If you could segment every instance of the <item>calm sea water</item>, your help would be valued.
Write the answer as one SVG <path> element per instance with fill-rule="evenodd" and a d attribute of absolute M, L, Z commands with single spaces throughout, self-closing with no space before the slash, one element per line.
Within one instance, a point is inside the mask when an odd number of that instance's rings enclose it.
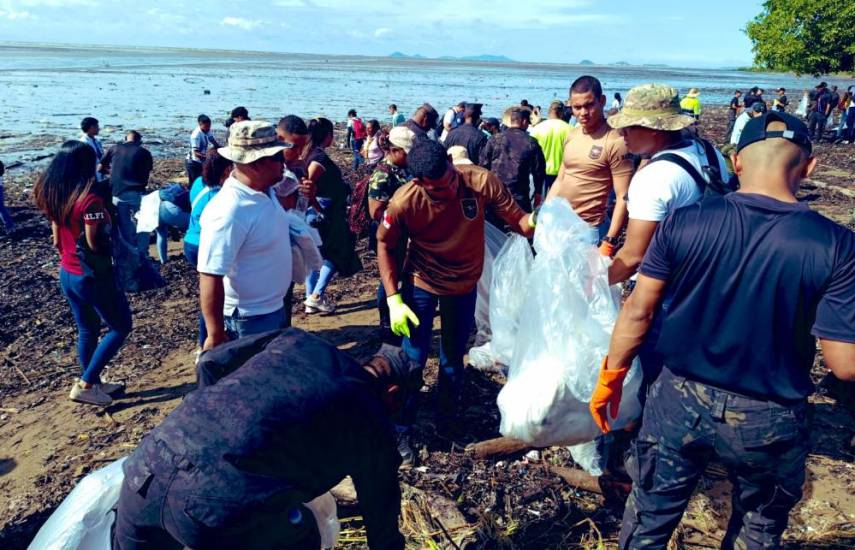
<path fill-rule="evenodd" d="M 733 71 L 649 67 L 471 63 L 363 57 L 181 50 L 0 45 L 0 158 L 27 158 L 55 143 L 79 134 L 79 121 L 85 116 L 94 116 L 101 121 L 104 142 L 116 141 L 120 129 L 137 128 L 150 138 L 157 136 L 156 153 L 182 141 L 200 112 L 209 114 L 219 128 L 232 107 L 245 104 L 253 117 L 274 121 L 286 114 L 294 113 L 306 117 L 325 116 L 334 120 L 345 120 L 347 109 L 356 108 L 363 117 L 388 120 L 386 106 L 394 101 L 407 116 L 423 101 L 429 101 L 441 112 L 461 100 L 483 102 L 485 116 L 497 116 L 507 107 L 525 98 L 544 107 L 553 99 L 566 99 L 569 84 L 581 74 L 592 74 L 600 78 L 609 97 L 615 92 L 625 93 L 633 85 L 652 81 L 667 83 L 685 92 L 690 86 L 702 89 L 702 101 L 708 104 L 726 104 L 734 89 L 758 85 L 769 91 L 782 85 L 791 91 L 790 97 L 797 101 L 803 90 L 816 85 L 816 79 L 783 74 L 764 74 Z"/>

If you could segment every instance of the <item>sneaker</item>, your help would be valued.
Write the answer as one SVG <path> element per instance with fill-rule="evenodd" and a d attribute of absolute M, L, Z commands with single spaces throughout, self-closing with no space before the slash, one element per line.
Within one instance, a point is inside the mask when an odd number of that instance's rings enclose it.
<path fill-rule="evenodd" d="M 398 469 L 409 469 L 414 465 L 415 459 L 415 455 L 410 443 L 410 439 L 409 435 L 405 433 L 400 433 L 398 440 L 397 448 L 402 460 L 402 462 Z"/>
<path fill-rule="evenodd" d="M 320 300 L 317 299 L 310 295 L 306 299 L 303 303 L 305 307 L 305 314 L 311 314 L 318 313 L 320 306 Z"/>
<path fill-rule="evenodd" d="M 318 304 L 315 306 L 319 312 L 326 314 L 333 314 L 336 310 L 336 305 L 332 302 L 325 296 L 321 296 L 320 300 L 314 300 Z"/>
<path fill-rule="evenodd" d="M 90 389 L 85 389 L 80 382 L 75 382 L 68 397 L 73 401 L 80 403 L 88 404 L 105 407 L 111 405 L 113 401 L 111 397 L 101 389 L 100 385 L 93 385 Z"/>
<path fill-rule="evenodd" d="M 98 385 L 103 392 L 111 396 L 116 394 L 125 390 L 126 386 L 124 383 L 113 383 L 105 382 L 103 381 Z"/>

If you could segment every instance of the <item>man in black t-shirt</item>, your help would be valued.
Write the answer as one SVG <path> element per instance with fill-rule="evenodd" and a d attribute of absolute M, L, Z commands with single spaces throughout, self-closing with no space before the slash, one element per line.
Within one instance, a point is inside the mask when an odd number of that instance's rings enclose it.
<path fill-rule="evenodd" d="M 741 108 L 740 99 L 742 95 L 741 90 L 736 90 L 733 97 L 730 101 L 728 109 L 728 127 L 726 133 L 727 138 L 729 138 L 734 126 L 737 117 Z"/>
<path fill-rule="evenodd" d="M 822 82 L 816 88 L 815 102 L 813 103 L 813 107 L 808 117 L 809 128 L 809 132 L 814 142 L 819 143 L 823 137 L 829 116 L 833 107 L 831 103 L 832 96 L 827 87 L 826 83 Z"/>
<path fill-rule="evenodd" d="M 855 380 L 855 233 L 813 212 L 795 197 L 801 179 L 810 175 L 816 165 L 806 126 L 792 115 L 772 111 L 748 122 L 741 136 L 733 165 L 742 185 L 739 191 L 675 211 L 659 225 L 640 269 L 637 286 L 620 313 L 600 378 L 590 403 L 594 420 L 607 432 L 610 416 L 616 416 L 623 380 L 650 326 L 653 314 L 667 290 L 670 299 L 657 349 L 664 357 L 665 368 L 648 393 L 642 426 L 626 464 L 634 483 L 622 522 L 620 548 L 665 548 L 707 464 L 715 457 L 726 465 L 733 483 L 733 510 L 723 548 L 778 548 L 791 508 L 800 500 L 805 476 L 805 461 L 810 445 L 807 398 L 814 390 L 810 374 L 819 337 L 826 366 L 841 380 Z"/>

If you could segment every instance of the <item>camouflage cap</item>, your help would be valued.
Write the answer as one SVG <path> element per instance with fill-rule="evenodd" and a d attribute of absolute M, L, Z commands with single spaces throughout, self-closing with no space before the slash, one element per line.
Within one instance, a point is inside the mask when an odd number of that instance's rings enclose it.
<path fill-rule="evenodd" d="M 696 122 L 692 116 L 682 114 L 680 106 L 680 99 L 678 91 L 672 87 L 653 83 L 636 86 L 628 92 L 622 111 L 608 117 L 608 122 L 611 127 L 617 129 L 633 126 L 641 126 L 655 130 L 670 131 L 677 131 L 687 128 Z"/>

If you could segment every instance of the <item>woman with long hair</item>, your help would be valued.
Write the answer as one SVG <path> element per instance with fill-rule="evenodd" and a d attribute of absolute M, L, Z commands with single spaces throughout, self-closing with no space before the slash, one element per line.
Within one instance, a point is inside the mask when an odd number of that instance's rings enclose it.
<path fill-rule="evenodd" d="M 336 306 L 325 297 L 326 287 L 336 273 L 344 277 L 350 276 L 361 270 L 362 265 L 355 251 L 355 238 L 349 228 L 347 220 L 347 201 L 351 191 L 349 185 L 344 181 L 339 167 L 330 159 L 324 150 L 334 141 L 333 123 L 326 118 L 315 118 L 309 124 L 311 147 L 306 159 L 308 167 L 308 179 L 314 187 L 314 207 L 319 210 L 319 215 L 315 224 L 322 239 L 321 252 L 324 262 L 321 270 L 310 273 L 306 281 L 306 313 L 333 313 Z"/>
<path fill-rule="evenodd" d="M 106 407 L 112 403 L 111 395 L 124 389 L 124 384 L 105 383 L 100 376 L 104 367 L 116 354 L 131 330 L 131 314 L 124 293 L 118 289 L 113 274 L 110 234 L 111 218 L 103 200 L 95 191 L 97 161 L 93 148 L 79 141 L 66 141 L 38 180 L 33 191 L 35 203 L 47 216 L 51 223 L 53 242 L 61 256 L 59 277 L 61 289 L 69 304 L 78 329 L 77 351 L 82 371 L 81 377 L 75 381 L 69 396 L 72 401 Z M 108 332 L 99 340 L 102 320 L 108 326 Z"/>

